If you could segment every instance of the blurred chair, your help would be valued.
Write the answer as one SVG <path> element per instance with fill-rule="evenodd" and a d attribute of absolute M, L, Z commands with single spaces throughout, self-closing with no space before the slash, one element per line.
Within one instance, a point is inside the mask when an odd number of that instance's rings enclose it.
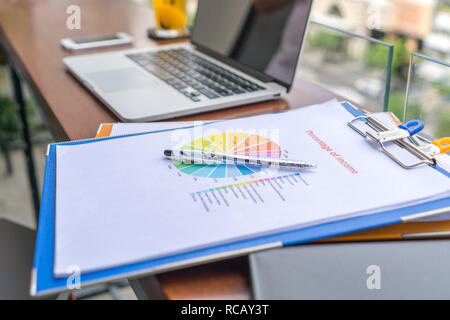
<path fill-rule="evenodd" d="M 386 111 L 388 106 L 391 77 L 391 73 L 393 54 L 393 45 L 367 36 L 361 35 L 311 20 L 300 60 L 298 76 L 308 81 L 315 83 L 339 95 L 344 97 L 366 109 L 373 112 Z"/>
<path fill-rule="evenodd" d="M 30 293 L 31 275 L 33 260 L 36 231 L 27 228 L 6 220 L 0 218 L 0 300 L 7 299 L 31 299 Z"/>

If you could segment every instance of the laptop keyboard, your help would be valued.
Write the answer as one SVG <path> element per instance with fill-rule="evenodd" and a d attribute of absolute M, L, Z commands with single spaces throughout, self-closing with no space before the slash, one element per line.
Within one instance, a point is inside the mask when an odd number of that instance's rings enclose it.
<path fill-rule="evenodd" d="M 161 51 L 130 54 L 126 56 L 145 69 L 161 79 L 171 86 L 185 95 L 195 102 L 197 102 L 207 99 L 215 99 L 221 97 L 244 94 L 244 93 L 253 92 L 266 89 L 257 84 L 247 80 L 185 49 L 173 49 Z"/>

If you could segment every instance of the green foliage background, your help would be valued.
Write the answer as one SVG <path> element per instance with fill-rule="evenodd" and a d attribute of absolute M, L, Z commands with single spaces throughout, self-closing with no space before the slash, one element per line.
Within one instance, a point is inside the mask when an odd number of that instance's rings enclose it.
<path fill-rule="evenodd" d="M 311 47 L 316 48 L 324 49 L 325 51 L 334 52 L 338 52 L 344 49 L 343 37 L 334 34 L 326 32 L 318 32 L 313 35 L 309 37 L 309 41 L 308 41 Z"/>
<path fill-rule="evenodd" d="M 367 67 L 371 68 L 380 69 L 385 69 L 387 64 L 388 52 L 388 48 L 384 46 L 377 44 L 371 44 L 365 53 L 364 57 L 364 61 Z M 392 41 L 388 39 L 384 38 L 381 40 L 390 43 L 394 45 L 394 49 L 392 67 L 393 71 L 400 76 L 403 76 L 402 72 L 403 66 L 408 65 L 409 57 L 409 53 L 406 47 L 406 40 L 401 38 Z"/>
<path fill-rule="evenodd" d="M 5 97 L 0 97 L 0 145 L 1 145 L 19 138 L 18 133 L 18 120 L 13 101 L 9 98 Z"/>

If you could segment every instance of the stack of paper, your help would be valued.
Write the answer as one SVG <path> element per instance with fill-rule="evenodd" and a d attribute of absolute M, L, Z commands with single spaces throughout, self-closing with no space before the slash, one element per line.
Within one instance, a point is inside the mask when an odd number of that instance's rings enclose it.
<path fill-rule="evenodd" d="M 110 134 L 129 134 L 133 129 L 138 134 L 61 144 L 51 146 L 47 164 L 43 199 L 55 198 L 54 207 L 51 201 L 43 201 L 35 261 L 37 293 L 63 287 L 66 279 L 75 267 L 80 271 L 83 284 L 117 277 L 168 269 L 205 260 L 216 259 L 269 247 L 299 243 L 399 222 L 405 217 L 424 212 L 434 214 L 448 210 L 450 199 L 450 180 L 445 171 L 425 166 L 406 171 L 350 128 L 346 123 L 361 112 L 334 100 L 324 104 L 283 113 L 207 123 L 177 123 L 176 129 L 168 128 L 168 123 L 153 124 L 153 132 L 141 133 L 147 125 L 113 126 L 118 130 Z M 301 160 L 316 163 L 319 169 L 297 172 L 246 165 L 190 165 L 176 162 L 163 158 L 163 150 L 178 148 Z"/>
<path fill-rule="evenodd" d="M 62 276 L 74 265 L 80 266 L 82 273 L 222 244 L 344 218 L 358 216 L 449 196 L 449 178 L 426 165 L 411 171 L 401 168 L 348 127 L 347 123 L 353 116 L 335 101 L 326 104 L 277 115 L 267 115 L 214 123 L 201 127 L 159 132 L 86 144 L 57 146 L 56 231 L 55 274 Z M 212 166 L 176 164 L 163 158 L 163 150 L 191 145 L 199 150 L 260 154 L 304 160 L 317 163 L 319 169 L 297 173 L 281 171 L 260 171 L 259 168 L 229 165 Z"/>

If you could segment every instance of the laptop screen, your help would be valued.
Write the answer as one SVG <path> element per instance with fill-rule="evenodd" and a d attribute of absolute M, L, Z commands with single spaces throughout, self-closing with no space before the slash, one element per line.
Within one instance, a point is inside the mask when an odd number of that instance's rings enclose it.
<path fill-rule="evenodd" d="M 221 58 L 235 66 L 253 75 L 265 75 L 277 80 L 288 87 L 292 84 L 298 59 L 305 33 L 312 0 L 199 0 L 197 14 L 192 36 L 192 42 L 200 47 L 216 54 Z"/>

